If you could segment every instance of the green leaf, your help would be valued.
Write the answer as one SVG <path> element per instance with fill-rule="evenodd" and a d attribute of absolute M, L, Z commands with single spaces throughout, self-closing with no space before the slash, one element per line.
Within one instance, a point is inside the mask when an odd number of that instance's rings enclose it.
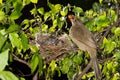
<path fill-rule="evenodd" d="M 112 41 L 105 38 L 103 40 L 103 44 L 105 48 L 105 52 L 106 51 L 109 53 L 114 50 L 115 46 L 115 42 Z"/>
<path fill-rule="evenodd" d="M 4 44 L 7 39 L 7 38 L 0 33 L 0 41 L 1 39 L 0 44 L 0 50 L 1 52 L 1 48 L 2 48 Z"/>
<path fill-rule="evenodd" d="M 101 4 L 103 0 L 99 0 L 99 1 Z"/>
<path fill-rule="evenodd" d="M 55 60 L 51 60 L 53 61 L 50 63 L 50 66 L 53 73 L 57 65 L 55 62 Z"/>
<path fill-rule="evenodd" d="M 76 13 L 80 12 L 79 13 L 83 12 L 82 8 L 78 7 L 75 7 L 73 10 L 73 12 L 78 12 Z"/>
<path fill-rule="evenodd" d="M 4 70 L 5 66 L 8 65 L 8 55 L 9 49 L 6 50 L 0 53 L 0 71 Z"/>
<path fill-rule="evenodd" d="M 94 73 L 93 72 L 89 72 L 89 74 L 88 72 L 86 76 L 89 77 L 93 77 L 94 75 Z"/>
<path fill-rule="evenodd" d="M 62 67 L 62 71 L 63 73 L 67 73 L 69 70 L 72 64 L 72 63 L 71 59 L 65 58 L 62 62 L 63 66 Z"/>
<path fill-rule="evenodd" d="M 15 11 L 20 12 L 22 10 L 23 6 L 22 4 L 23 4 L 21 0 L 18 1 L 18 0 L 13 4 Z"/>
<path fill-rule="evenodd" d="M 31 51 L 35 53 L 36 52 L 38 52 L 38 47 L 36 46 L 29 45 L 29 47 L 31 50 Z"/>
<path fill-rule="evenodd" d="M 56 4 L 55 6 L 55 10 L 59 11 L 61 9 L 61 5 L 60 4 Z"/>
<path fill-rule="evenodd" d="M 0 21 L 4 19 L 5 17 L 5 13 L 2 11 L 0 11 Z"/>
<path fill-rule="evenodd" d="M 44 13 L 44 8 L 43 7 L 36 10 L 38 11 L 38 12 L 43 15 Z"/>
<path fill-rule="evenodd" d="M 56 25 L 57 27 L 57 20 L 56 18 L 53 22 L 53 26 L 51 27 L 50 27 L 49 31 L 52 32 L 56 31 L 55 30 Z"/>
<path fill-rule="evenodd" d="M 20 30 L 20 26 L 16 24 L 12 24 L 14 25 L 10 25 L 10 26 L 6 31 L 7 33 L 16 31 Z"/>
<path fill-rule="evenodd" d="M 48 0 L 48 5 L 51 10 L 55 8 L 53 4 L 51 4 Z"/>
<path fill-rule="evenodd" d="M 107 65 L 107 69 L 110 71 L 112 71 L 113 67 L 113 62 L 108 62 Z"/>
<path fill-rule="evenodd" d="M 73 59 L 73 61 L 77 63 L 77 64 L 81 64 L 82 62 L 82 56 L 79 54 L 77 54 Z"/>
<path fill-rule="evenodd" d="M 44 20 L 46 21 L 49 16 L 50 18 L 50 13 L 48 12 L 47 11 L 44 15 Z"/>
<path fill-rule="evenodd" d="M 9 71 L 0 71 L 0 79 L 3 80 L 19 80 L 14 74 Z"/>
<path fill-rule="evenodd" d="M 120 36 L 120 28 L 118 28 L 120 27 L 116 28 L 114 32 L 116 36 Z"/>
<path fill-rule="evenodd" d="M 39 1 L 37 0 L 29 0 L 33 3 L 37 3 Z"/>
<path fill-rule="evenodd" d="M 39 71 L 39 75 L 43 74 L 42 73 L 43 65 L 42 56 L 41 55 L 37 56 L 39 57 L 39 65 L 38 63 Z"/>
<path fill-rule="evenodd" d="M 119 51 L 115 53 L 114 56 L 117 60 L 120 60 L 120 51 Z"/>
<path fill-rule="evenodd" d="M 23 0 L 23 6 L 28 5 L 30 2 L 30 0 Z"/>
<path fill-rule="evenodd" d="M 18 34 L 14 32 L 9 34 L 9 38 L 14 49 L 14 47 L 16 47 L 20 49 L 22 48 L 22 45 L 21 40 Z"/>
<path fill-rule="evenodd" d="M 42 26 L 42 31 L 44 31 L 42 32 L 47 31 L 48 27 L 48 25 L 44 24 Z"/>
<path fill-rule="evenodd" d="M 36 8 L 32 8 L 34 9 L 30 10 L 31 14 L 36 14 L 37 13 Z"/>
<path fill-rule="evenodd" d="M 38 56 L 40 55 L 34 54 L 32 57 L 30 64 L 31 68 L 31 72 L 33 73 L 36 69 L 38 65 L 39 61 L 39 57 Z"/>
<path fill-rule="evenodd" d="M 68 13 L 68 8 L 64 7 L 66 8 L 62 8 L 64 9 L 59 13 L 63 16 L 66 16 Z"/>
<path fill-rule="evenodd" d="M 26 51 L 28 48 L 28 40 L 27 36 L 23 31 L 20 36 L 21 38 L 22 45 L 23 49 L 23 51 Z"/>
<path fill-rule="evenodd" d="M 17 11 L 13 11 L 10 16 L 11 19 L 14 20 L 19 18 L 22 14 L 22 13 Z"/>
<path fill-rule="evenodd" d="M 4 0 L 0 0 L 0 4 L 2 4 L 2 1 Z"/>

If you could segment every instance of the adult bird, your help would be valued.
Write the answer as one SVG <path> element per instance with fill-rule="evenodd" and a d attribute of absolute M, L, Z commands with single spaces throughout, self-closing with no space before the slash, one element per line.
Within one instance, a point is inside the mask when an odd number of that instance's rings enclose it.
<path fill-rule="evenodd" d="M 95 72 L 95 76 L 97 80 L 101 80 L 101 76 L 102 78 L 101 73 L 101 72 L 98 66 L 97 53 L 96 47 L 97 49 L 96 44 L 96 43 L 92 34 L 83 24 L 81 20 L 77 18 L 73 15 L 71 14 L 72 15 L 68 15 L 68 19 L 71 21 L 72 25 L 69 31 L 69 35 L 73 42 L 77 45 L 80 50 L 87 51 L 90 55 L 92 64 Z"/>

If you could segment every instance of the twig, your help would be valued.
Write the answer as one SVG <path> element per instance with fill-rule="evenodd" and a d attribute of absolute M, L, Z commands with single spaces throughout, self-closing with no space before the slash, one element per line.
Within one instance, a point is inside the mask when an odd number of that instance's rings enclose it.
<path fill-rule="evenodd" d="M 78 74 L 77 80 L 80 80 L 85 73 L 92 67 L 92 59 L 87 66 L 85 68 L 79 76 Z M 107 61 L 115 59 L 113 58 L 115 57 L 111 57 L 106 59 L 100 60 L 97 62 L 100 64 L 102 64 Z"/>
<path fill-rule="evenodd" d="M 30 68 L 31 68 L 30 65 L 30 64 L 23 60 L 19 58 L 15 55 L 12 53 L 11 54 L 14 58 L 14 60 L 18 61 L 26 65 Z"/>
<path fill-rule="evenodd" d="M 109 57 L 111 58 L 107 58 L 102 60 L 97 61 L 100 63 L 98 64 L 103 64 L 105 62 L 110 60 L 110 61 L 114 59 L 114 57 Z"/>
<path fill-rule="evenodd" d="M 102 32 L 106 31 L 99 41 L 98 44 L 99 47 L 102 42 L 104 38 L 105 37 L 106 37 L 112 28 L 114 26 L 118 25 L 118 24 L 120 21 L 119 17 L 118 19 L 117 17 L 116 23 L 115 21 L 111 26 L 106 27 L 108 28 L 102 31 Z M 119 6 L 117 2 L 116 5 L 116 9 L 117 7 L 116 12 L 118 18 L 119 12 Z"/>
<path fill-rule="evenodd" d="M 87 65 L 80 75 L 79 74 L 77 80 L 80 80 L 85 73 L 92 67 L 92 61 L 91 59 L 88 65 Z"/>
<path fill-rule="evenodd" d="M 74 50 L 67 50 L 63 51 L 59 52 L 60 53 L 56 55 L 51 57 L 43 63 L 46 63 L 44 64 L 48 63 L 54 59 L 55 59 L 60 56 L 66 53 L 70 53 L 69 52 Z M 73 51 L 76 52 L 79 50 L 77 49 L 75 50 Z"/>
<path fill-rule="evenodd" d="M 33 77 L 33 79 L 31 80 L 38 80 L 38 69 L 37 71 Z"/>

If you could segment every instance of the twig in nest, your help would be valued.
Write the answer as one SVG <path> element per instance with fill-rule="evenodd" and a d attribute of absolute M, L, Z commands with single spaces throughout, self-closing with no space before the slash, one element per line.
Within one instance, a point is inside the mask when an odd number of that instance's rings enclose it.
<path fill-rule="evenodd" d="M 60 52 L 58 53 L 60 54 L 57 54 L 51 57 L 43 63 L 46 63 L 44 64 L 48 63 L 54 59 L 55 59 L 60 56 L 66 53 L 70 53 L 69 52 L 74 50 L 65 50 Z M 79 49 L 75 50 L 73 51 L 79 51 L 77 50 Z"/>
<path fill-rule="evenodd" d="M 15 60 L 26 65 L 30 68 L 31 68 L 30 65 L 30 64 L 23 60 L 19 58 L 15 55 L 12 53 L 10 54 L 14 57 L 14 61 Z"/>

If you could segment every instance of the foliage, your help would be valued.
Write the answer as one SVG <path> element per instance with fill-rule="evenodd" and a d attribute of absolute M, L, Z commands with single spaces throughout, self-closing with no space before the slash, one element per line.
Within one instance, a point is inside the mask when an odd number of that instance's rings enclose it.
<path fill-rule="evenodd" d="M 29 74 L 33 75 L 33 77 L 38 70 L 39 76 L 40 79 L 41 77 L 45 79 L 53 80 L 55 75 L 56 76 L 60 77 L 64 74 L 68 75 L 66 76 L 69 79 L 67 80 L 71 80 L 75 78 L 75 76 L 81 73 L 83 68 L 88 64 L 89 60 L 89 56 L 86 52 L 78 51 L 77 54 L 74 52 L 70 52 L 66 54 L 59 60 L 56 59 L 46 64 L 44 62 L 44 58 L 41 54 L 38 46 L 30 44 L 30 39 L 36 37 L 36 32 L 37 34 L 40 30 L 43 33 L 47 33 L 51 34 L 54 32 L 66 33 L 63 29 L 69 30 L 69 25 L 68 25 L 66 17 L 69 12 L 70 11 L 74 12 L 76 17 L 81 18 L 81 19 L 88 29 L 94 33 L 98 34 L 99 32 L 100 36 L 95 39 L 99 42 L 105 31 L 109 30 L 107 27 L 112 26 L 108 35 L 104 37 L 103 42 L 102 41 L 99 48 L 100 54 L 98 54 L 98 55 L 101 60 L 107 59 L 109 58 L 113 60 L 109 60 L 99 65 L 101 69 L 103 75 L 103 79 L 108 80 L 116 80 L 120 79 L 119 66 L 120 66 L 119 61 L 120 63 L 120 32 L 119 23 L 118 25 L 112 25 L 114 24 L 112 23 L 116 22 L 119 17 L 117 14 L 116 9 L 118 3 L 117 0 L 99 0 L 100 3 L 95 3 L 93 4 L 93 8 L 84 12 L 81 7 L 72 6 L 69 4 L 65 6 L 64 6 L 60 4 L 53 4 L 48 1 L 47 4 L 50 9 L 50 10 L 46 12 L 43 7 L 38 8 L 36 5 L 38 2 L 38 0 L 4 0 L 6 1 L 0 0 L 0 53 L 0 79 L 5 80 L 16 80 L 20 79 L 24 80 L 26 78 L 25 77 L 18 74 L 14 71 L 14 67 L 11 66 L 12 63 L 16 61 L 20 62 L 23 64 L 28 66 L 31 70 Z M 31 3 L 34 4 L 34 7 L 30 12 L 33 17 L 33 18 L 29 19 L 25 19 L 20 23 L 22 24 L 17 24 L 16 20 L 19 19 L 22 14 L 21 10 L 26 6 Z M 93 70 L 92 69 L 81 78 L 83 79 L 88 79 L 95 80 L 95 78 L 93 74 Z M 81 14 L 84 14 L 84 16 L 80 17 Z M 110 6 L 106 4 L 107 3 L 111 4 L 110 5 Z"/>

